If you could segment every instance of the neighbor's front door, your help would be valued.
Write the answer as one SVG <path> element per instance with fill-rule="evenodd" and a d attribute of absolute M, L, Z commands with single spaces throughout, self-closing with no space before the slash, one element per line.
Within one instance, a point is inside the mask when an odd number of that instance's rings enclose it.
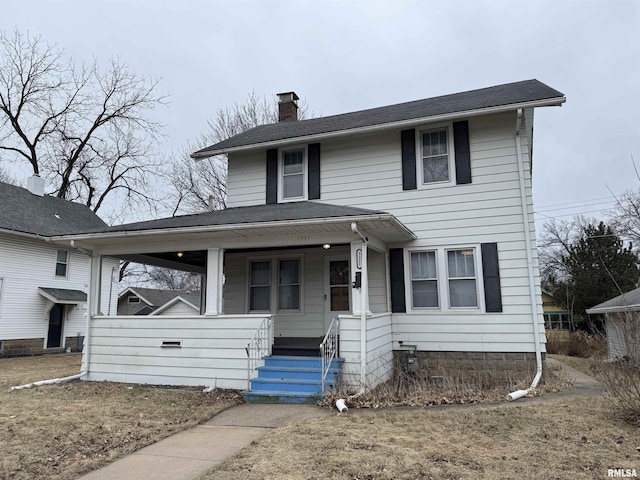
<path fill-rule="evenodd" d="M 328 328 L 333 318 L 340 314 L 347 314 L 351 312 L 350 301 L 350 273 L 348 256 L 332 256 L 325 258 L 325 292 L 324 296 L 325 304 L 325 333 Z"/>
<path fill-rule="evenodd" d="M 64 305 L 60 304 L 55 304 L 50 311 L 49 318 L 49 323 L 47 341 L 47 348 L 58 348 L 62 346 L 63 317 L 64 309 Z"/>

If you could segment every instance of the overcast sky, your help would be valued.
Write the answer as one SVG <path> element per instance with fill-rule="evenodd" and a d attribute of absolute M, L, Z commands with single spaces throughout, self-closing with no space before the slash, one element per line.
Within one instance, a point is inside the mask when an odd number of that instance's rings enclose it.
<path fill-rule="evenodd" d="M 59 44 L 77 61 L 104 61 L 117 55 L 140 75 L 162 78 L 160 90 L 170 96 L 170 104 L 154 112 L 166 126 L 165 151 L 176 150 L 202 133 L 217 110 L 243 101 L 252 90 L 263 96 L 294 89 L 316 116 L 352 111 L 527 79 L 536 78 L 567 95 L 565 106 L 536 109 L 534 144 L 534 200 L 537 211 L 549 217 L 570 218 L 573 213 L 599 214 L 598 210 L 614 205 L 612 195 L 640 188 L 631 160 L 632 154 L 640 167 L 640 0 L 583 1 L 447 1 L 290 1 L 105 1 L 3 1 L 0 30 L 17 29 Z"/>

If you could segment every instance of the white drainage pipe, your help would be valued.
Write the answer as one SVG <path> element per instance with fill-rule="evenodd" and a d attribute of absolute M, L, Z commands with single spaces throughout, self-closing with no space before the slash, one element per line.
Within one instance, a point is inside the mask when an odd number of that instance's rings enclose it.
<path fill-rule="evenodd" d="M 348 411 L 348 407 L 347 407 L 344 399 L 338 399 L 336 402 L 336 407 L 339 411 L 341 413 L 345 411 Z"/>
<path fill-rule="evenodd" d="M 542 358 L 540 340 L 540 333 L 538 321 L 537 308 L 534 280 L 534 271 L 532 253 L 532 244 L 528 218 L 528 212 L 525 187 L 524 168 L 521 149 L 520 132 L 523 113 L 523 109 L 517 109 L 516 138 L 516 152 L 518 163 L 521 201 L 525 241 L 526 255 L 528 266 L 528 270 L 530 297 L 532 311 L 533 333 L 537 367 L 537 372 L 529 388 L 525 390 L 518 390 L 507 395 L 508 401 L 513 401 L 525 396 L 537 386 L 542 376 Z"/>
<path fill-rule="evenodd" d="M 26 389 L 39 386 L 46 385 L 66 383 L 71 381 L 80 379 L 87 374 L 83 371 L 82 373 L 70 376 L 45 380 L 38 381 L 27 384 L 16 386 L 10 387 L 9 390 L 10 392 L 16 390 Z"/>

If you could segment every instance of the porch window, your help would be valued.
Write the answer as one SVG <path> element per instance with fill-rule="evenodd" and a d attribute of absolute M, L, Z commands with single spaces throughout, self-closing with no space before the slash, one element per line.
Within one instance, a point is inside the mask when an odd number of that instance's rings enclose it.
<path fill-rule="evenodd" d="M 278 310 L 300 310 L 300 259 L 280 259 L 278 268 L 279 272 L 278 289 Z"/>
<path fill-rule="evenodd" d="M 439 307 L 437 274 L 436 259 L 436 252 L 432 251 L 427 251 L 423 252 L 411 252 L 411 272 L 412 294 L 412 306 L 415 308 L 435 308 Z"/>
<path fill-rule="evenodd" d="M 451 250 L 447 251 L 447 263 L 450 307 L 454 308 L 463 307 L 478 307 L 477 287 L 475 261 L 475 253 L 473 249 L 465 249 L 463 250 Z"/>
<path fill-rule="evenodd" d="M 250 261 L 250 293 L 249 295 L 250 311 L 270 311 L 271 281 L 271 262 L 268 260 L 264 261 Z"/>
<path fill-rule="evenodd" d="M 68 256 L 69 252 L 66 250 L 57 250 L 56 264 L 55 271 L 55 277 L 66 277 L 68 268 Z"/>

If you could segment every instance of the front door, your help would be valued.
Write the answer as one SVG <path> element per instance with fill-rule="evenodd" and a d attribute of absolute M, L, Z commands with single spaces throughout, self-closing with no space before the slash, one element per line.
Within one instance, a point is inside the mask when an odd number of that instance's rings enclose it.
<path fill-rule="evenodd" d="M 350 273 L 348 256 L 332 256 L 325 259 L 325 292 L 324 296 L 325 302 L 325 333 L 328 328 L 333 318 L 340 314 L 347 314 L 351 312 L 350 301 Z"/>
<path fill-rule="evenodd" d="M 62 346 L 63 317 L 64 309 L 64 305 L 56 303 L 49 312 L 49 322 L 47 342 L 46 348 L 58 348 Z"/>

